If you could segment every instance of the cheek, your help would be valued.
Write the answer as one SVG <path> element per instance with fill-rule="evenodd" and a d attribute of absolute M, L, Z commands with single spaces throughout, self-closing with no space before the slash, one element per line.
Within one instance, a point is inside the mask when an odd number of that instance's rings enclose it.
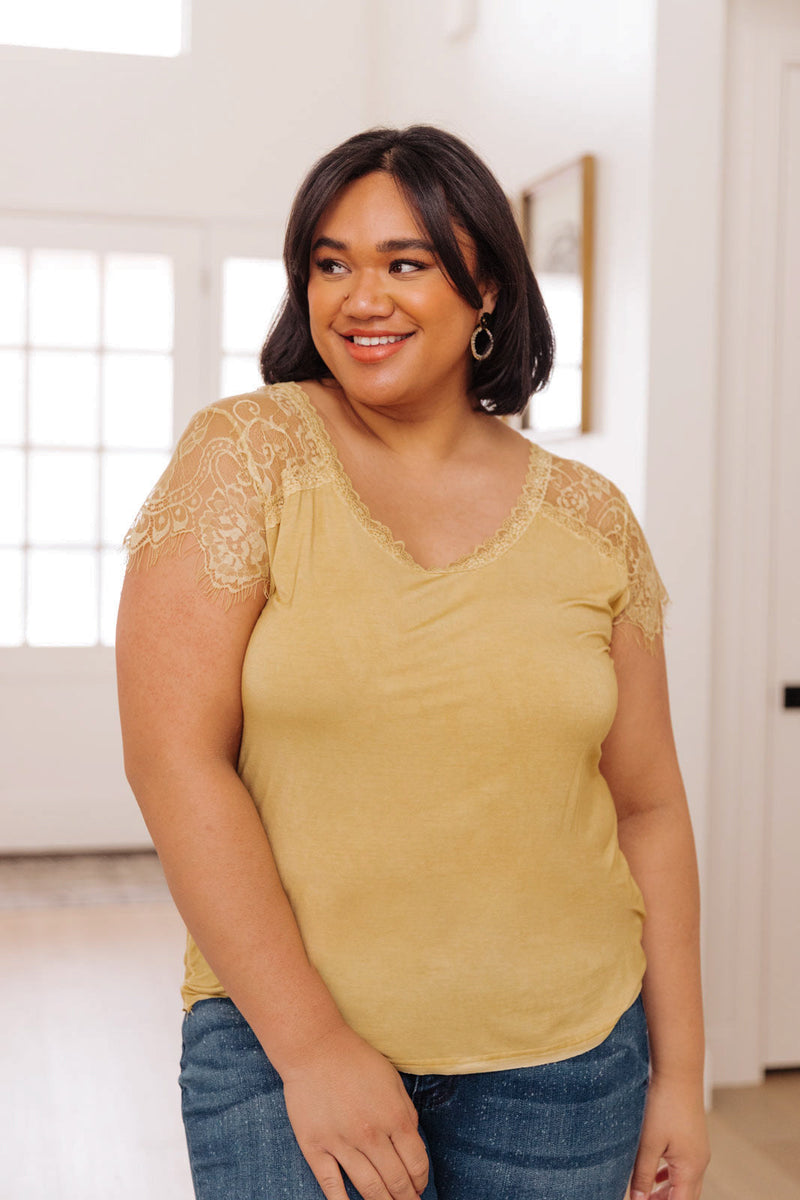
<path fill-rule="evenodd" d="M 319 297 L 314 295 L 313 289 L 310 286 L 307 293 L 309 313 L 309 330 L 312 342 L 316 345 L 317 350 L 321 352 L 322 333 L 326 325 Z"/>
<path fill-rule="evenodd" d="M 453 340 L 469 340 L 476 323 L 475 313 L 461 297 L 454 294 L 452 289 L 446 285 L 437 294 L 429 298 L 427 306 L 431 319 L 434 323 L 441 326 Z"/>
<path fill-rule="evenodd" d="M 307 298 L 309 313 L 309 320 L 312 326 L 316 323 L 321 305 L 321 302 L 316 290 L 313 285 L 309 285 L 307 291 Z"/>
<path fill-rule="evenodd" d="M 310 282 L 307 289 L 307 297 L 309 309 L 309 318 L 312 325 L 322 325 L 336 309 L 336 300 L 335 289 Z"/>

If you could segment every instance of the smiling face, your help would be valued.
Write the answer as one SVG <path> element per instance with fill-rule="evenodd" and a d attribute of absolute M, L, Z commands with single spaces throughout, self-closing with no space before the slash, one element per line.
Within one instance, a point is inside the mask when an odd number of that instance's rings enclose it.
<path fill-rule="evenodd" d="M 366 404 L 391 405 L 423 401 L 435 396 L 439 403 L 458 401 L 467 404 L 470 373 L 469 340 L 481 314 L 461 297 L 438 264 L 433 246 L 391 175 L 377 171 L 350 184 L 324 212 L 313 234 L 308 291 L 310 330 L 316 349 L 347 396 Z M 456 235 L 469 268 L 474 271 L 475 249 L 468 235 L 456 229 Z M 486 312 L 494 306 L 494 289 L 481 287 Z"/>

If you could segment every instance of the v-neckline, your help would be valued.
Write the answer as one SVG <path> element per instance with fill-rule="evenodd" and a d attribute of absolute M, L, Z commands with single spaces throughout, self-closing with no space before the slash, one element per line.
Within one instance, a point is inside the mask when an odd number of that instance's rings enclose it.
<path fill-rule="evenodd" d="M 341 461 L 336 447 L 321 415 L 308 394 L 297 382 L 283 385 L 291 388 L 328 461 L 338 491 L 361 525 L 378 543 L 398 560 L 420 573 L 433 576 L 468 570 L 494 561 L 521 537 L 538 511 L 545 493 L 550 472 L 551 456 L 534 442 L 530 442 L 527 468 L 522 488 L 513 506 L 499 527 L 469 551 L 447 564 L 435 566 L 424 566 L 409 553 L 404 542 L 396 537 L 388 526 L 374 517 L 356 489 Z"/>

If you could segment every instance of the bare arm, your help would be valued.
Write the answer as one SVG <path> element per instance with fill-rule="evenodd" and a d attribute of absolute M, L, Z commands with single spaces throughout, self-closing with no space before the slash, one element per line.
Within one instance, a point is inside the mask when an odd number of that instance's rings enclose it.
<path fill-rule="evenodd" d="M 225 609 L 202 595 L 195 583 L 194 556 L 161 558 L 152 568 L 127 576 L 120 605 L 117 644 L 118 678 L 126 771 L 158 851 L 175 902 L 202 951 L 283 1078 L 287 1108 L 300 1145 L 328 1200 L 346 1200 L 337 1161 L 348 1171 L 355 1185 L 377 1200 L 412 1200 L 425 1186 L 428 1159 L 416 1129 L 416 1113 L 394 1068 L 345 1024 L 320 976 L 310 963 L 255 806 L 235 770 L 242 727 L 241 672 L 245 649 L 264 600 L 246 600 Z"/>
<path fill-rule="evenodd" d="M 695 851 L 687 803 L 676 754 L 670 716 L 663 644 L 660 638 L 654 655 L 647 651 L 635 626 L 623 621 L 614 627 L 611 648 L 619 688 L 618 714 L 603 746 L 600 768 L 609 785 L 618 813 L 620 845 L 644 897 L 647 912 L 642 940 L 648 963 L 643 988 L 652 1056 L 652 1077 L 643 1131 L 632 1184 L 632 1197 L 651 1196 L 660 1157 L 669 1165 L 669 1182 L 653 1194 L 676 1200 L 698 1200 L 708 1154 L 703 1101 L 704 1047 L 699 944 L 699 893 Z"/>

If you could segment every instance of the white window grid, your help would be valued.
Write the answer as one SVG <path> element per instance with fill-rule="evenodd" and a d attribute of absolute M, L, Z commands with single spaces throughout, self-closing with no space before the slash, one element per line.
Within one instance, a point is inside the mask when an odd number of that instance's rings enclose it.
<path fill-rule="evenodd" d="M 149 458 L 153 483 L 167 461 L 172 444 L 193 411 L 221 396 L 254 389 L 261 384 L 258 362 L 259 349 L 285 292 L 285 276 L 280 261 L 268 253 L 275 241 L 263 232 L 230 232 L 208 229 L 126 227 L 127 237 L 117 225 L 93 221 L 70 231 L 68 222 L 44 222 L 47 228 L 37 232 L 35 219 L 24 237 L 9 236 L 0 217 L 0 246 L 12 246 L 24 252 L 28 277 L 32 255 L 44 247 L 81 251 L 92 249 L 100 265 L 113 253 L 168 254 L 175 269 L 175 344 L 171 347 L 175 379 L 174 401 L 168 436 L 162 447 L 106 444 L 102 426 L 102 381 L 104 364 L 113 354 L 162 355 L 165 351 L 126 346 L 122 351 L 105 343 L 102 333 L 95 345 L 76 347 L 73 352 L 92 356 L 99 379 L 97 436 L 67 445 L 32 437 L 29 390 L 32 355 L 69 352 L 68 348 L 47 346 L 30 339 L 29 312 L 25 312 L 23 333 L 12 345 L 6 337 L 0 350 L 21 353 L 23 364 L 24 427 L 20 437 L 1 440 L 0 451 L 16 450 L 23 456 L 25 509 L 29 509 L 29 477 L 37 456 L 84 456 L 94 496 L 97 525 L 92 538 L 66 538 L 52 543 L 31 538 L 28 510 L 22 537 L 0 539 L 0 574 L 6 575 L 0 592 L 0 624 L 8 635 L 9 607 L 19 609 L 18 627 L 9 638 L 0 627 L 0 647 L 26 649 L 108 647 L 112 645 L 118 592 L 124 566 L 118 536 L 108 537 L 103 522 L 103 472 L 121 456 Z M 83 632 L 52 636 L 38 634 L 31 606 L 31 580 L 37 558 L 48 555 L 93 571 L 91 612 L 83 612 Z M 16 579 L 8 568 L 13 555 L 26 567 Z M 61 587 L 46 598 L 45 609 L 62 603 Z M 140 487 L 130 508 L 129 523 L 148 488 Z"/>
<path fill-rule="evenodd" d="M 107 393 L 113 363 L 159 361 L 171 374 L 172 354 L 171 328 L 158 349 L 131 342 L 123 347 L 108 344 L 105 289 L 110 261 L 121 262 L 120 256 L 101 251 L 78 251 L 79 261 L 95 267 L 98 286 L 96 311 L 97 339 L 78 338 L 75 346 L 31 337 L 32 268 L 38 255 L 49 255 L 51 265 L 64 253 L 75 263 L 75 253 L 21 248 L 16 251 L 23 264 L 24 289 L 19 340 L 4 338 L 3 353 L 16 356 L 21 365 L 22 436 L 2 438 L 7 465 L 16 464 L 21 473 L 19 529 L 15 538 L 12 513 L 8 514 L 0 544 L 9 574 L 0 639 L 4 644 L 55 645 L 111 645 L 122 565 L 119 549 L 121 535 L 111 531 L 109 517 L 114 487 L 118 487 L 122 469 L 134 465 L 133 476 L 155 480 L 167 461 L 172 431 L 172 390 L 167 377 L 169 411 L 160 415 L 161 432 L 137 441 L 126 436 L 109 437 Z M 32 367 L 59 361 L 63 368 L 81 361 L 95 379 L 94 437 L 32 436 Z M 43 515 L 45 499 L 56 515 L 61 505 L 67 509 L 74 496 L 59 494 L 57 479 L 71 474 L 72 489 L 84 498 L 84 525 L 94 525 L 92 536 L 76 527 L 53 531 L 59 522 Z M 62 574 L 62 589 L 56 590 L 54 577 L 47 586 L 47 576 L 58 566 Z"/>

